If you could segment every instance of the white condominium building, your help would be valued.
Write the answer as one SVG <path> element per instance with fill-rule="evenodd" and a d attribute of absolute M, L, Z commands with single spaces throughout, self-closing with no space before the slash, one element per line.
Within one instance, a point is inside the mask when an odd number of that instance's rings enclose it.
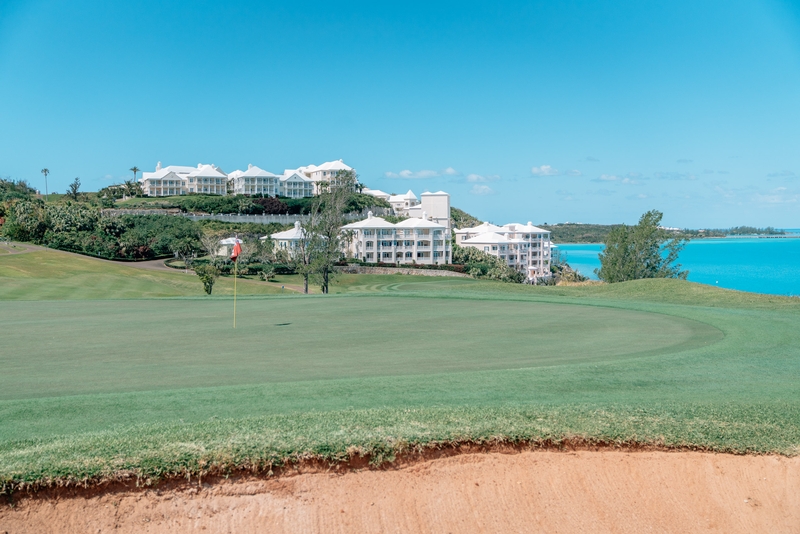
<path fill-rule="evenodd" d="M 380 190 L 364 189 L 363 193 L 385 200 L 391 205 L 395 215 L 413 218 L 422 218 L 424 213 L 429 220 L 445 226 L 450 230 L 450 195 L 442 190 L 435 193 L 428 192 L 422 193 L 420 201 L 411 189 L 407 193 L 400 195 L 390 195 Z"/>
<path fill-rule="evenodd" d="M 279 176 L 249 164 L 246 171 L 237 170 L 232 172 L 228 175 L 229 182 L 231 182 L 233 194 L 252 195 L 276 196 L 280 193 Z"/>
<path fill-rule="evenodd" d="M 354 170 L 340 160 L 313 165 L 283 171 L 283 175 L 278 175 L 249 164 L 247 170 L 237 170 L 227 174 L 214 165 L 200 164 L 196 167 L 182 166 L 170 166 L 162 167 L 159 161 L 154 172 L 144 172 L 139 180 L 145 196 L 164 196 L 183 195 L 191 193 L 226 195 L 229 189 L 235 194 L 250 195 L 281 196 L 291 198 L 311 197 L 320 192 L 319 183 L 334 181 L 337 174 L 342 171 Z"/>
<path fill-rule="evenodd" d="M 315 187 L 313 181 L 305 176 L 300 170 L 290 170 L 286 169 L 279 180 L 279 195 L 288 198 L 301 198 L 314 196 Z"/>
<path fill-rule="evenodd" d="M 447 226 L 428 219 L 426 213 L 419 218 L 410 218 L 395 224 L 391 223 L 380 217 L 375 217 L 369 212 L 367 219 L 346 225 L 341 229 L 353 232 L 348 247 L 348 255 L 370 263 L 417 264 L 434 265 L 451 263 L 452 257 L 450 242 L 450 232 Z"/>
<path fill-rule="evenodd" d="M 341 159 L 336 161 L 326 162 L 320 165 L 311 165 L 298 168 L 297 171 L 301 172 L 313 182 L 313 194 L 320 194 L 320 182 L 329 182 L 334 181 L 337 174 L 342 171 L 348 171 L 353 170 L 349 165 L 345 165 Z"/>
<path fill-rule="evenodd" d="M 304 232 L 300 221 L 296 221 L 293 228 L 285 231 L 274 233 L 268 236 L 261 237 L 260 240 L 272 239 L 275 243 L 276 249 L 288 251 L 287 252 L 291 258 L 304 236 Z"/>
<path fill-rule="evenodd" d="M 471 228 L 454 230 L 457 245 L 464 247 L 472 247 L 499 258 L 516 270 L 525 274 L 528 280 L 533 280 L 550 275 L 551 250 L 553 246 L 550 240 L 550 232 L 532 225 L 530 221 L 525 225 L 514 223 L 498 226 L 487 223 Z"/>
<path fill-rule="evenodd" d="M 158 162 L 155 172 L 144 172 L 139 180 L 145 196 L 163 196 L 184 195 L 190 193 L 205 193 L 225 195 L 227 191 L 227 175 L 214 165 L 200 164 L 196 167 L 176 166 L 162 167 L 160 162 Z"/>

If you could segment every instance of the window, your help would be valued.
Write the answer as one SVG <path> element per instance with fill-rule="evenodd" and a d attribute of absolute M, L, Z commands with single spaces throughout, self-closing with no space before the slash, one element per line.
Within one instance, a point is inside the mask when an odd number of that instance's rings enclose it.
<path fill-rule="evenodd" d="M 492 251 L 497 251 L 497 246 L 495 245 L 492 246 Z"/>
<path fill-rule="evenodd" d="M 373 253 L 369 252 L 367 253 L 366 254 L 366 259 L 373 259 Z"/>
<path fill-rule="evenodd" d="M 392 257 L 392 253 L 390 252 L 383 252 L 382 255 L 383 258 L 390 258 Z"/>
<path fill-rule="evenodd" d="M 405 255 L 406 258 L 411 258 L 413 257 L 413 253 L 411 252 L 406 252 Z"/>
<path fill-rule="evenodd" d="M 374 241 L 367 241 L 366 244 L 366 248 L 372 248 L 374 243 L 372 242 Z"/>
<path fill-rule="evenodd" d="M 485 246 L 484 248 L 484 252 L 489 252 L 489 246 Z"/>
<path fill-rule="evenodd" d="M 422 252 L 418 252 L 417 254 L 417 258 L 423 258 L 424 256 L 424 254 Z"/>

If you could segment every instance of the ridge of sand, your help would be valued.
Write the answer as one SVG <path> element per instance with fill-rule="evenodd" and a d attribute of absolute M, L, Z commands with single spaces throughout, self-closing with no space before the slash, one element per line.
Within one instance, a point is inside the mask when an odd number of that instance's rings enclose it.
<path fill-rule="evenodd" d="M 496 452 L 459 455 L 412 463 L 397 468 L 287 474 L 269 479 L 244 477 L 210 484 L 206 482 L 127 491 L 41 495 L 20 500 L 12 507 L 0 503 L 0 533 L 71 532 L 459 532 L 800 532 L 800 457 L 731 455 L 700 452 L 626 451 L 525 451 L 511 454 Z"/>

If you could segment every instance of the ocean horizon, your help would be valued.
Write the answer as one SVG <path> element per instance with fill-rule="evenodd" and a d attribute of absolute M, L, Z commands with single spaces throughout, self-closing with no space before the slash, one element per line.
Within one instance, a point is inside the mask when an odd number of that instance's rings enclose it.
<path fill-rule="evenodd" d="M 729 237 L 691 240 L 681 253 L 678 261 L 684 270 L 689 270 L 688 281 L 736 290 L 768 294 L 800 296 L 800 237 L 783 238 Z M 599 253 L 605 248 L 602 243 L 586 244 L 562 244 L 556 245 L 571 267 L 593 280 L 598 280 L 594 270 L 600 268 Z M 800 229 L 785 229 L 786 232 L 800 236 Z"/>

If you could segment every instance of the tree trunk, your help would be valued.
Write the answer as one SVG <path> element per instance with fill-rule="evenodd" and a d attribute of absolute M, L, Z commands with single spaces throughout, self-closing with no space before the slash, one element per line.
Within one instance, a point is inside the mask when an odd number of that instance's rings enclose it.
<path fill-rule="evenodd" d="M 303 276 L 304 280 L 304 294 L 308 294 L 308 274 L 304 274 Z"/>
<path fill-rule="evenodd" d="M 322 290 L 323 294 L 327 294 L 328 292 L 329 278 L 329 272 L 327 267 L 324 267 L 322 275 L 323 275 L 323 279 Z"/>

